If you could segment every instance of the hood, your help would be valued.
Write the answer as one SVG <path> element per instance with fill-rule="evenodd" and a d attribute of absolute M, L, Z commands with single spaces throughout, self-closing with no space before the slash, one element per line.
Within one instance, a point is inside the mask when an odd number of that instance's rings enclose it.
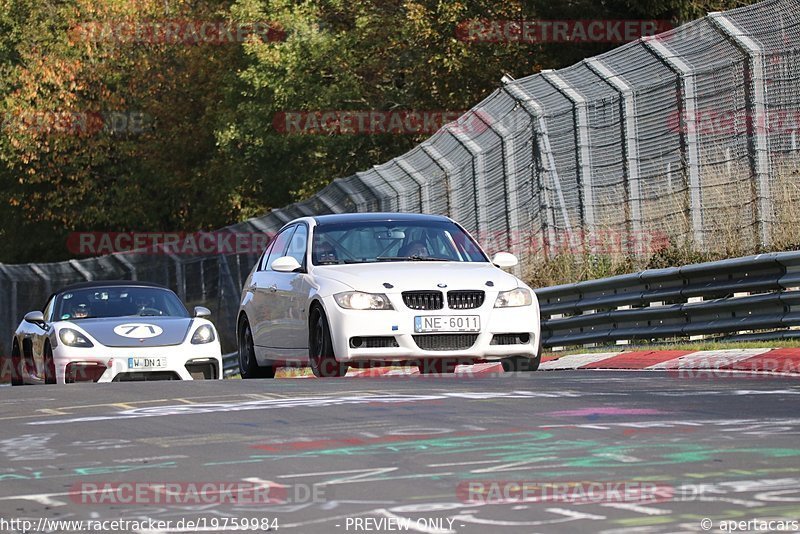
<path fill-rule="evenodd" d="M 69 321 L 64 321 L 62 326 L 69 327 L 73 325 L 83 330 L 104 346 L 113 347 L 150 347 L 181 344 L 185 340 L 193 318 L 171 317 L 133 316 L 107 318 L 93 318 Z"/>
<path fill-rule="evenodd" d="M 514 276 L 501 270 L 490 263 L 464 262 L 446 262 L 421 261 L 417 262 L 386 262 L 315 267 L 315 274 L 319 280 L 325 278 L 334 280 L 356 290 L 375 293 L 396 293 L 409 290 L 442 290 L 437 284 L 446 284 L 446 290 L 471 290 L 500 291 L 512 289 L 520 285 L 520 281 Z M 392 288 L 387 288 L 384 284 L 391 284 Z M 492 282 L 493 286 L 488 286 L 486 282 Z"/>

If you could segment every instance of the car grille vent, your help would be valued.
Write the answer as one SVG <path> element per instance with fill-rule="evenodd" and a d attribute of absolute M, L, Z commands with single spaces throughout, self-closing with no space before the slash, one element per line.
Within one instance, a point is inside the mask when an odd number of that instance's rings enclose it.
<path fill-rule="evenodd" d="M 443 294 L 439 291 L 408 291 L 402 293 L 404 303 L 408 308 L 416 310 L 439 310 L 443 308 Z"/>
<path fill-rule="evenodd" d="M 447 293 L 448 307 L 451 309 L 472 309 L 479 308 L 483 304 L 485 295 L 484 291 L 450 291 Z"/>
<path fill-rule="evenodd" d="M 435 334 L 433 335 L 415 335 L 413 338 L 418 347 L 423 350 L 436 351 L 465 350 L 472 347 L 476 342 L 478 334 Z"/>

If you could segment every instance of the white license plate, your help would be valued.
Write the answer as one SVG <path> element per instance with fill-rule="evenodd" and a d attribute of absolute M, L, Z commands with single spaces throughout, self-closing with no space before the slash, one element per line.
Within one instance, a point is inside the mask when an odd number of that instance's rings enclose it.
<path fill-rule="evenodd" d="M 166 367 L 166 357 L 148 357 L 136 358 L 132 357 L 128 359 L 128 368 L 135 369 L 144 368 L 149 369 Z"/>
<path fill-rule="evenodd" d="M 415 333 L 448 332 L 480 332 L 480 316 L 473 315 L 471 316 L 415 316 L 415 320 L 414 329 Z"/>

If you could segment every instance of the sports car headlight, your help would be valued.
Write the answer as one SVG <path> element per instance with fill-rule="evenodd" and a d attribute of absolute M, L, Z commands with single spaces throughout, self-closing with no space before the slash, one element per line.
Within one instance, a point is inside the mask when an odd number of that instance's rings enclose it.
<path fill-rule="evenodd" d="M 514 307 L 527 306 L 532 304 L 532 297 L 530 291 L 524 288 L 517 288 L 512 290 L 499 293 L 494 306 L 495 308 Z"/>
<path fill-rule="evenodd" d="M 59 338 L 65 345 L 73 347 L 87 347 L 85 348 L 93 347 L 93 343 L 87 339 L 84 335 L 74 329 L 66 328 L 62 328 L 59 332 Z"/>
<path fill-rule="evenodd" d="M 214 330 L 211 326 L 206 324 L 201 326 L 197 329 L 192 337 L 191 342 L 193 344 L 203 344 L 211 342 L 215 340 L 215 335 Z"/>
<path fill-rule="evenodd" d="M 393 306 L 385 294 L 375 294 L 355 291 L 336 294 L 333 296 L 339 306 L 346 309 L 365 310 L 394 310 Z"/>

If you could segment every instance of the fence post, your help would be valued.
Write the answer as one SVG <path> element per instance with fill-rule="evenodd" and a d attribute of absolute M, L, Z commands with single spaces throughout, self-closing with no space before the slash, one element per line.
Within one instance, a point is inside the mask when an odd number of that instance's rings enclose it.
<path fill-rule="evenodd" d="M 485 193 L 486 193 L 485 174 L 485 158 L 483 148 L 456 126 L 451 123 L 445 126 L 445 131 L 451 135 L 461 147 L 465 149 L 472 157 L 473 183 L 473 194 L 475 211 L 476 229 L 478 236 L 483 237 L 484 233 L 487 229 L 487 219 Z M 475 113 L 471 110 L 468 114 Z"/>
<path fill-rule="evenodd" d="M 420 172 L 413 168 L 413 166 L 401 157 L 400 157 L 393 160 L 402 171 L 418 184 L 420 197 L 420 211 L 423 213 L 430 213 L 430 183 Z"/>
<path fill-rule="evenodd" d="M 539 157 L 535 158 L 539 163 L 546 174 L 550 176 L 557 194 L 560 203 L 566 231 L 571 234 L 571 230 L 564 200 L 560 185 L 560 180 L 550 144 L 549 133 L 541 105 L 532 98 L 521 85 L 509 82 L 503 85 L 503 90 L 513 98 L 531 118 L 533 126 L 534 146 L 538 148 Z M 547 234 L 548 243 L 545 247 L 545 251 L 554 254 L 556 245 L 554 203 L 550 200 L 548 189 L 541 180 L 539 185 L 545 205 L 545 218 L 541 220 L 543 232 Z"/>
<path fill-rule="evenodd" d="M 72 259 L 68 261 L 71 266 L 88 281 L 93 280 L 93 274 L 84 267 L 77 259 Z"/>
<path fill-rule="evenodd" d="M 358 211 L 367 211 L 366 207 L 369 203 L 363 195 L 353 189 L 348 183 L 341 179 L 337 179 L 331 182 L 351 198 L 356 205 Z"/>
<path fill-rule="evenodd" d="M 751 166 L 757 198 L 755 205 L 755 213 L 757 232 L 757 240 L 763 249 L 767 248 L 771 243 L 770 228 L 773 210 L 769 179 L 769 162 L 768 117 L 766 107 L 766 91 L 763 47 L 754 39 L 747 35 L 733 20 L 718 12 L 709 13 L 708 19 L 713 27 L 748 57 L 747 64 L 748 77 L 746 86 L 748 116 L 746 120 L 751 160 Z"/>
<path fill-rule="evenodd" d="M 632 252 L 637 253 L 643 252 L 640 245 L 643 238 L 642 233 L 642 202 L 640 185 L 638 140 L 636 128 L 636 112 L 635 97 L 631 86 L 619 75 L 615 73 L 598 58 L 590 58 L 585 61 L 588 68 L 596 74 L 617 91 L 621 97 L 621 109 L 624 141 L 623 145 L 627 193 L 630 210 L 629 242 Z"/>
<path fill-rule="evenodd" d="M 518 258 L 522 258 L 519 236 L 520 229 L 519 216 L 519 204 L 515 179 L 517 174 L 514 143 L 509 139 L 513 136 L 513 132 L 507 128 L 502 122 L 491 117 L 487 120 L 488 113 L 479 108 L 476 112 L 476 117 L 499 137 L 503 154 L 504 184 L 505 210 L 506 226 L 508 230 L 506 245 Z M 516 276 L 521 276 L 521 266 L 518 262 L 512 271 Z"/>
<path fill-rule="evenodd" d="M 408 211 L 408 199 L 407 195 L 402 194 L 383 173 L 379 166 L 373 166 L 373 168 L 380 178 L 394 191 L 397 197 L 398 204 L 398 211 L 404 212 Z"/>
<path fill-rule="evenodd" d="M 10 354 L 11 350 L 10 340 L 11 338 L 10 333 L 14 332 L 16 328 L 18 299 L 16 282 L 3 264 L 0 262 L 0 272 L 8 281 L 10 292 L 8 300 L 8 306 L 3 305 L 0 309 L 0 328 L 3 328 L 3 332 L 6 332 L 6 336 L 0 340 L 0 350 L 5 354 Z"/>
<path fill-rule="evenodd" d="M 447 207 L 448 215 L 453 219 L 458 220 L 458 215 L 457 204 L 454 198 L 454 193 L 452 189 L 451 178 L 455 168 L 432 144 L 422 143 L 419 147 L 428 155 L 444 174 L 445 184 L 447 192 Z"/>
<path fill-rule="evenodd" d="M 694 240 L 698 247 L 702 249 L 705 243 L 703 225 L 702 203 L 699 164 L 699 147 L 697 122 L 698 116 L 696 104 L 696 83 L 694 70 L 663 42 L 657 37 L 644 37 L 642 42 L 646 50 L 650 51 L 653 55 L 678 76 L 680 90 L 678 99 L 679 125 L 683 147 L 683 159 L 687 162 L 690 216 Z"/>
<path fill-rule="evenodd" d="M 176 272 L 176 279 L 177 291 L 179 296 L 184 303 L 186 300 L 186 283 L 184 270 L 184 264 L 178 256 L 171 254 L 169 254 L 170 259 L 174 260 Z"/>
<path fill-rule="evenodd" d="M 330 210 L 330 212 L 335 214 L 343 212 L 342 208 L 338 206 L 329 199 L 326 196 L 325 192 L 327 187 L 315 195 L 315 198 L 319 200 L 324 206 Z"/>
<path fill-rule="evenodd" d="M 589 137 L 587 104 L 584 96 L 573 87 L 554 70 L 545 70 L 541 72 L 542 78 L 546 81 L 573 104 L 573 120 L 576 136 L 576 165 L 578 170 L 577 177 L 579 184 L 580 208 L 581 224 L 583 228 L 582 234 L 585 246 L 586 235 L 592 235 L 595 230 L 594 203 L 592 181 L 592 168 Z M 571 246 L 575 245 L 573 237 L 570 232 L 569 239 Z"/>
<path fill-rule="evenodd" d="M 355 173 L 355 178 L 358 180 L 369 190 L 378 192 L 377 194 L 373 193 L 378 202 L 379 209 L 382 211 L 391 211 L 391 199 L 385 196 L 377 190 L 365 180 L 364 176 L 366 175 L 366 171 L 359 171 Z M 395 188 L 390 184 L 378 173 L 376 173 L 380 179 L 388 185 L 394 192 L 397 199 L 400 195 Z"/>
<path fill-rule="evenodd" d="M 137 278 L 137 272 L 136 268 L 132 262 L 125 257 L 123 253 L 118 253 L 111 256 L 124 265 L 129 270 L 130 274 L 130 279 L 136 282 Z"/>

